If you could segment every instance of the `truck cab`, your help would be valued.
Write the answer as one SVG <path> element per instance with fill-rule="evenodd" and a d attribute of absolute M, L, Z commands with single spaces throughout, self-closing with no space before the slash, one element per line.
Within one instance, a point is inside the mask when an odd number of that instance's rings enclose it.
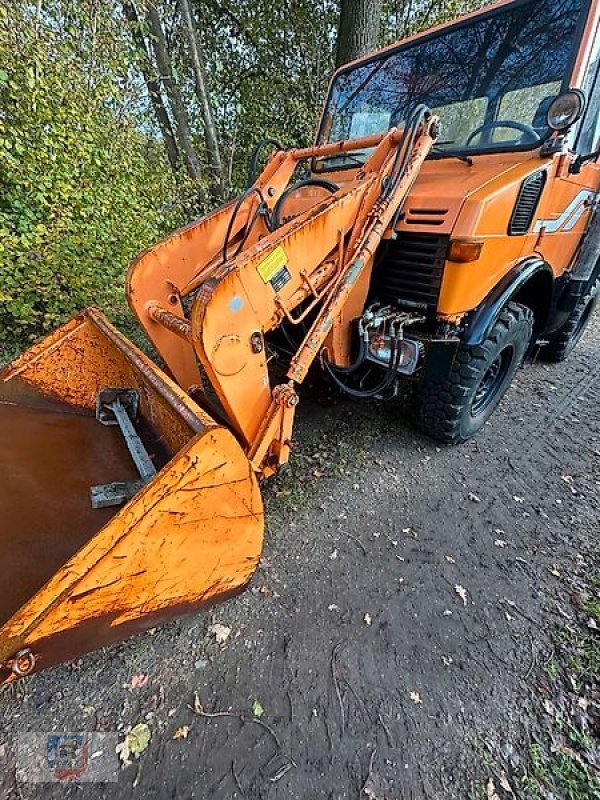
<path fill-rule="evenodd" d="M 581 337 L 598 298 L 598 225 L 600 114 L 600 6 L 597 0 L 504 0 L 450 23 L 438 26 L 343 67 L 332 78 L 317 136 L 317 144 L 358 139 L 403 125 L 414 106 L 425 105 L 440 119 L 441 133 L 373 263 L 369 279 L 368 305 L 401 309 L 420 317 L 405 335 L 418 343 L 420 362 L 414 364 L 417 384 L 415 414 L 421 428 L 445 442 L 463 441 L 478 431 L 493 412 L 525 357 L 537 345 L 549 360 L 563 361 Z M 368 149 L 350 150 L 312 161 L 312 179 L 341 186 L 358 172 L 371 153 Z"/>

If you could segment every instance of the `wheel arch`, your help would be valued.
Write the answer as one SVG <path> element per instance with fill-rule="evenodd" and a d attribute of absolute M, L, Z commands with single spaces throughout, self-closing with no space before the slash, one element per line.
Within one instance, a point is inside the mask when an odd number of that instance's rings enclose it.
<path fill-rule="evenodd" d="M 464 343 L 470 346 L 477 346 L 483 342 L 498 318 L 504 306 L 510 301 L 520 303 L 530 308 L 534 315 L 534 336 L 544 332 L 551 310 L 555 279 L 549 264 L 541 258 L 531 257 L 521 262 L 511 269 L 496 285 L 477 308 L 472 312 L 468 321 Z"/>

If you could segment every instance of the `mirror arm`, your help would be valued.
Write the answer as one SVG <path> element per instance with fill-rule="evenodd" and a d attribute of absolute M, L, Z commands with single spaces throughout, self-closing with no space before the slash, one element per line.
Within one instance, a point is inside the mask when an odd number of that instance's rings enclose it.
<path fill-rule="evenodd" d="M 579 155 L 571 165 L 569 172 L 572 174 L 580 174 L 582 167 L 587 163 L 592 161 L 596 161 L 600 156 L 600 150 L 595 150 L 597 151 L 584 155 Z"/>

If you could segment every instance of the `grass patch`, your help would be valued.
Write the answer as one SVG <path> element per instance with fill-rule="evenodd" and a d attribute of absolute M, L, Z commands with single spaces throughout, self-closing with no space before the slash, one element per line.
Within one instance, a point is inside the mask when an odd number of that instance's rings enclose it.
<path fill-rule="evenodd" d="M 548 797 L 548 792 L 553 792 L 556 797 L 566 800 L 600 800 L 600 785 L 588 766 L 580 758 L 575 751 L 567 749 L 555 752 L 551 751 L 549 746 L 532 745 L 529 749 L 530 772 L 524 778 L 522 782 L 523 788 L 534 800 L 543 800 Z"/>
<path fill-rule="evenodd" d="M 554 638 L 554 654 L 541 667 L 548 679 L 547 694 L 552 700 L 551 707 L 558 709 L 552 715 L 551 727 L 542 742 L 531 745 L 528 752 L 528 768 L 522 780 L 522 788 L 530 800 L 546 800 L 551 797 L 557 800 L 600 800 L 600 782 L 593 765 L 597 762 L 600 751 L 600 740 L 594 733 L 593 719 L 587 717 L 587 707 L 591 708 L 600 688 L 600 634 L 593 626 L 600 623 L 600 575 L 594 575 L 580 593 L 578 622 L 561 628 Z"/>

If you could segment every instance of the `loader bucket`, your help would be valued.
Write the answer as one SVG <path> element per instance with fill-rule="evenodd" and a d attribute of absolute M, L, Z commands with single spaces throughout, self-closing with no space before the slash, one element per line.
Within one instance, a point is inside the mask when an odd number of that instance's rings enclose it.
<path fill-rule="evenodd" d="M 73 658 L 179 615 L 224 599 L 241 590 L 249 581 L 262 551 L 263 509 L 256 477 L 239 443 L 228 429 L 218 424 L 96 311 L 90 309 L 35 346 L 0 373 L 0 541 L 2 561 L 0 576 L 0 684 Z M 140 400 L 135 427 L 154 466 L 152 475 L 123 506 L 92 509 L 90 487 L 119 481 L 129 485 L 140 478 L 119 427 L 101 424 L 96 416 L 98 395 L 108 388 L 126 391 Z"/>

